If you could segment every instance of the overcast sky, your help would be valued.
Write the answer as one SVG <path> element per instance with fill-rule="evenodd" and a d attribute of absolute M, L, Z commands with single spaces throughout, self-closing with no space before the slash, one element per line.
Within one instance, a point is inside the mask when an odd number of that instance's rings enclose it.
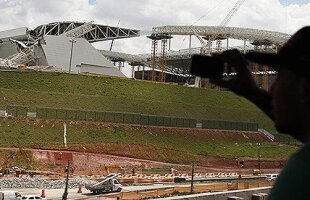
<path fill-rule="evenodd" d="M 57 21 L 87 21 L 94 20 L 95 23 L 116 26 L 120 20 L 120 27 L 145 30 L 149 30 L 153 27 L 165 25 L 218 25 L 226 16 L 237 0 L 135 0 L 0 0 L 0 30 L 22 27 L 28 27 L 33 29 L 39 25 Z M 231 20 L 227 26 L 232 26 L 262 29 L 287 33 L 292 34 L 300 28 L 310 23 L 310 0 L 246 0 L 239 10 Z M 115 40 L 113 50 L 130 53 L 150 53 L 151 43 L 148 39 L 144 38 Z M 174 48 L 176 49 L 189 47 L 186 42 L 188 38 L 180 37 L 172 42 Z M 94 45 L 98 48 L 108 49 L 111 42 L 101 42 Z"/>

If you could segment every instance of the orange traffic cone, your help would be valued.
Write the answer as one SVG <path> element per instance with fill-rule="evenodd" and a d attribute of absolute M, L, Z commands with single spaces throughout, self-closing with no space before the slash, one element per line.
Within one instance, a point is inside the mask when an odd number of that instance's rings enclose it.
<path fill-rule="evenodd" d="M 82 185 L 80 183 L 78 186 L 78 192 L 76 193 L 82 193 Z"/>
<path fill-rule="evenodd" d="M 46 198 L 45 194 L 45 190 L 43 189 L 42 188 L 41 197 L 42 198 Z"/>

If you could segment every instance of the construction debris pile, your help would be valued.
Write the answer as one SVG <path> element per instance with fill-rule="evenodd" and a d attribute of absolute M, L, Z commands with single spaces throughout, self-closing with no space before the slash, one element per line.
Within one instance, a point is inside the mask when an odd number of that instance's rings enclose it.
<path fill-rule="evenodd" d="M 41 177 L 37 177 L 35 178 L 16 178 L 4 179 L 0 179 L 0 188 L 33 188 L 52 189 L 60 189 L 65 187 L 65 179 L 57 180 L 48 180 Z M 76 188 L 80 185 L 84 186 L 87 184 L 93 184 L 98 183 L 95 181 L 86 179 L 78 178 L 72 178 L 74 179 L 69 179 L 68 186 L 70 188 Z"/>

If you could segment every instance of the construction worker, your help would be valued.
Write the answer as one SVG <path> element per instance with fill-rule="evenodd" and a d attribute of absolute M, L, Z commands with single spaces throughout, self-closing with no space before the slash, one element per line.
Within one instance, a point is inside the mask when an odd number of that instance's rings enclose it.
<path fill-rule="evenodd" d="M 310 178 L 310 81 L 310 26 L 301 29 L 291 37 L 287 43 L 283 46 L 277 54 L 264 53 L 254 52 L 243 55 L 236 50 L 226 51 L 220 56 L 228 62 L 229 67 L 234 68 L 237 74 L 229 80 L 220 79 L 216 80 L 211 80 L 212 83 L 229 89 L 235 93 L 246 98 L 255 104 L 273 120 L 276 128 L 279 132 L 290 135 L 305 144 L 298 152 L 291 156 L 277 180 L 269 196 L 269 200 L 304 199 L 310 199 L 310 191 L 308 185 Z M 274 68 L 278 73 L 275 81 L 268 92 L 258 87 L 248 69 L 250 62 L 254 62 Z"/>

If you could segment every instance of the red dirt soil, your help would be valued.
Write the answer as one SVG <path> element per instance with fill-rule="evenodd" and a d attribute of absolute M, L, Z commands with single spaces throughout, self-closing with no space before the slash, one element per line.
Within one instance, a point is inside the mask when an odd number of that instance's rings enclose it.
<path fill-rule="evenodd" d="M 178 173 L 189 173 L 191 169 L 191 165 L 183 165 L 159 162 L 148 160 L 139 159 L 117 156 L 103 154 L 68 151 L 51 150 L 31 149 L 25 149 L 23 150 L 31 151 L 33 156 L 33 161 L 40 165 L 40 171 L 50 171 L 60 173 L 64 173 L 64 169 L 68 162 L 68 160 L 71 160 L 75 170 L 74 173 L 78 175 L 105 175 L 112 172 L 117 172 L 125 174 L 130 174 L 132 169 L 135 168 L 137 173 L 142 173 L 145 171 L 152 169 L 161 169 L 161 172 L 169 173 L 169 169 L 172 167 L 178 171 Z M 243 159 L 244 163 L 244 168 L 240 167 L 238 160 L 228 158 L 206 157 L 201 157 L 199 162 L 201 162 L 196 171 L 201 173 L 214 172 L 229 172 L 248 173 L 252 173 L 254 168 L 257 168 L 257 160 L 253 159 Z M 276 172 L 283 167 L 285 160 L 269 160 L 263 159 L 261 162 L 262 171 L 267 172 Z M 11 148 L 1 148 L 0 151 L 9 150 L 13 150 L 17 151 L 19 149 Z M 55 165 L 56 167 L 52 169 L 47 168 L 50 165 Z"/>
<path fill-rule="evenodd" d="M 67 151 L 59 147 L 48 147 L 49 150 L 33 149 L 27 149 L 33 153 L 33 160 L 40 165 L 40 170 L 48 170 L 56 172 L 62 172 L 70 159 L 73 163 L 76 174 L 91 175 L 96 174 L 100 175 L 114 172 L 131 173 L 132 167 L 136 167 L 138 173 L 144 170 L 157 169 L 161 168 L 168 171 L 172 167 L 176 169 L 180 172 L 188 172 L 192 169 L 190 165 L 184 165 L 174 164 L 152 161 L 157 159 L 150 157 L 150 155 L 156 155 L 169 158 L 181 153 L 175 150 L 167 149 L 162 150 L 158 148 L 148 146 L 128 144 L 106 144 L 101 144 L 71 145 Z M 266 136 L 258 132 L 227 131 L 217 130 L 193 129 L 170 128 L 162 127 L 152 127 L 118 124 L 117 126 L 121 126 L 125 129 L 140 129 L 144 132 L 164 132 L 168 134 L 193 135 L 214 140 L 238 141 L 240 139 L 247 139 L 250 141 L 269 141 Z M 204 172 L 221 171 L 227 171 L 250 172 L 259 165 L 257 159 L 245 158 L 241 158 L 244 163 L 244 167 L 240 168 L 240 160 L 232 158 L 224 158 L 195 155 L 182 152 L 182 156 L 191 163 L 191 158 L 198 162 L 200 167 L 198 169 Z M 286 161 L 285 159 L 261 159 L 261 168 L 270 171 L 281 169 Z M 113 124 L 88 122 L 70 122 L 71 124 L 85 126 L 114 126 Z M 36 120 L 36 124 L 54 123 L 62 125 L 63 121 L 57 120 Z M 0 150 L 14 150 L 14 148 L 0 148 Z M 144 158 L 145 160 L 136 158 Z M 113 154 L 113 156 L 107 154 Z"/>

